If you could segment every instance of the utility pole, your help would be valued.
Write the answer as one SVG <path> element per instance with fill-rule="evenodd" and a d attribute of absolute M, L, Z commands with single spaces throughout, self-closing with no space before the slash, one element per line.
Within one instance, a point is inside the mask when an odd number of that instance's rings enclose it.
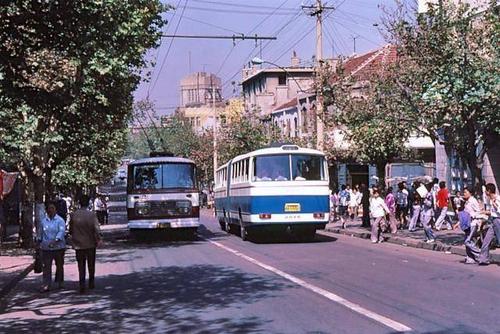
<path fill-rule="evenodd" d="M 322 51 L 323 53 L 322 40 L 322 15 L 323 9 L 322 5 L 321 0 L 317 0 L 316 7 L 317 5 L 316 24 L 316 62 L 317 60 L 316 69 L 316 75 L 318 79 L 321 75 L 322 58 L 323 58 Z M 319 88 L 317 92 L 316 103 L 316 133 L 317 137 L 316 142 L 317 149 L 321 151 L 323 150 L 323 146 L 324 128 L 323 122 L 320 116 L 323 110 L 323 97 Z"/>
<path fill-rule="evenodd" d="M 316 5 L 312 6 L 302 6 L 303 9 L 310 9 L 309 16 L 316 16 L 316 77 L 319 81 L 321 74 L 321 69 L 323 60 L 322 29 L 323 12 L 328 9 L 329 10 L 336 9 L 333 7 L 323 6 L 322 1 L 320 0 L 316 0 Z M 323 97 L 321 92 L 321 88 L 318 88 L 316 94 L 316 146 L 318 150 L 323 150 L 324 142 L 324 126 L 323 121 L 320 115 L 323 111 Z"/>
<path fill-rule="evenodd" d="M 218 167 L 217 164 L 218 157 L 217 150 L 217 121 L 216 100 L 216 90 L 215 85 L 212 81 L 212 93 L 213 115 L 213 178 L 215 183 L 216 171 Z"/>

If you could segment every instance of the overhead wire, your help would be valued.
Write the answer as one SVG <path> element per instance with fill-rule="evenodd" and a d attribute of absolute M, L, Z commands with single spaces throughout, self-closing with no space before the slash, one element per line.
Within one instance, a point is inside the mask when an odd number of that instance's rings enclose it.
<path fill-rule="evenodd" d="M 251 30 L 246 34 L 249 35 L 255 31 L 268 19 L 278 10 L 283 6 L 290 0 L 285 0 L 267 16 L 262 20 Z M 240 43 L 238 41 L 229 51 L 224 58 L 223 61 L 218 69 L 216 73 L 216 75 L 218 75 L 224 66 L 234 50 L 236 45 Z"/>
<path fill-rule="evenodd" d="M 205 11 L 209 12 L 224 13 L 241 14 L 254 15 L 267 15 L 270 13 L 266 11 L 250 10 L 237 10 L 218 8 L 208 8 L 204 7 L 188 6 L 187 8 L 191 10 Z M 284 11 L 280 12 L 274 13 L 274 15 L 289 15 L 293 13 L 292 11 Z"/>
<path fill-rule="evenodd" d="M 239 4 L 221 1 L 205 0 L 192 0 L 193 2 L 220 5 L 236 7 L 245 8 L 269 9 L 273 10 L 276 7 L 268 6 L 255 5 Z M 290 8 L 281 8 L 279 9 L 286 10 L 296 10 L 296 8 L 292 8 L 288 7 Z"/>
<path fill-rule="evenodd" d="M 163 68 L 168 57 L 174 40 L 174 38 L 171 38 L 167 51 L 164 57 L 159 70 L 156 78 L 151 89 L 152 91 L 155 87 L 157 82 L 160 76 Z M 177 23 L 174 33 L 174 35 L 176 35 L 181 22 L 183 18 L 184 13 L 186 9 L 187 4 L 189 0 L 185 0 L 184 5 L 181 12 L 180 17 Z"/>
<path fill-rule="evenodd" d="M 238 35 L 243 35 L 243 33 L 227 28 L 211 23 L 203 21 L 189 17 L 185 15 L 184 14 L 184 19 L 194 22 L 202 24 L 216 28 L 226 31 L 231 32 Z"/>
<path fill-rule="evenodd" d="M 317 26 L 313 26 L 312 29 L 308 30 L 305 34 L 290 47 L 285 51 L 277 58 L 273 61 L 274 63 L 278 62 L 281 58 L 298 44 L 310 34 L 316 27 Z M 324 20 L 325 20 L 333 13 L 331 12 L 326 15 L 325 16 Z"/>
<path fill-rule="evenodd" d="M 167 24 L 165 28 L 165 32 L 167 31 L 171 24 L 170 24 L 174 19 L 177 12 L 177 8 L 179 7 L 182 0 L 179 0 L 176 7 L 174 9 L 173 15 L 171 19 L 167 22 Z M 160 41 L 154 57 L 154 61 L 155 65 L 161 50 L 162 46 L 163 39 L 160 37 Z M 149 80 L 148 85 L 147 91 L 147 95 L 149 96 L 152 80 Z M 151 75 L 151 79 L 153 79 L 155 73 L 156 67 L 157 66 L 154 66 Z"/>
<path fill-rule="evenodd" d="M 292 16 L 288 21 L 272 34 L 275 36 L 279 36 L 279 35 L 286 27 L 290 25 L 297 16 L 300 15 L 301 10 L 299 9 L 296 14 L 296 15 Z M 223 83 L 222 87 L 224 88 L 228 84 L 233 81 L 233 80 L 237 75 L 241 73 L 241 68 L 237 68 L 239 69 L 228 79 Z M 255 46 L 250 52 L 246 59 L 248 59 L 252 57 L 253 53 L 257 48 L 257 46 Z M 268 41 L 262 48 L 263 51 L 265 49 L 270 45 L 271 41 Z"/>

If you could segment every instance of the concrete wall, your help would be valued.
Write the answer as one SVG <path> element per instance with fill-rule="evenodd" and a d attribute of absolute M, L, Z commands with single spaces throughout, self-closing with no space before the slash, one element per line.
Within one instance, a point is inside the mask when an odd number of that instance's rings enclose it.
<path fill-rule="evenodd" d="M 204 105 L 212 103 L 212 87 L 215 87 L 216 92 L 216 96 L 215 98 L 217 102 L 222 100 L 221 91 L 222 82 L 221 79 L 213 74 L 204 72 L 195 72 L 183 78 L 180 83 L 180 96 L 181 100 L 180 103 L 181 107 L 200 105 Z"/>

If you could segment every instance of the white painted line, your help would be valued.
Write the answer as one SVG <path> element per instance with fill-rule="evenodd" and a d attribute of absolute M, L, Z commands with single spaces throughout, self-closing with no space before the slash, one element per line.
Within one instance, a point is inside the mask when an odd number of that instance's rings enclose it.
<path fill-rule="evenodd" d="M 364 308 L 337 295 L 329 291 L 311 284 L 299 278 L 282 271 L 272 266 L 268 265 L 218 242 L 207 239 L 205 239 L 214 245 L 248 261 L 260 267 L 286 279 L 298 285 L 341 305 L 357 313 L 367 317 L 393 329 L 398 332 L 405 332 L 413 330 L 410 327 Z"/>

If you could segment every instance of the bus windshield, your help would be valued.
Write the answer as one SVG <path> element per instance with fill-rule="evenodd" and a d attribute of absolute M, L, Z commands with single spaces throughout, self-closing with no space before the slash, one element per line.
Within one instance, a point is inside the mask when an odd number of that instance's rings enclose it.
<path fill-rule="evenodd" d="M 179 163 L 165 163 L 163 164 L 148 164 L 133 166 L 131 185 L 133 190 L 149 190 L 182 188 L 189 189 L 195 188 L 196 184 L 195 168 L 193 164 Z"/>
<path fill-rule="evenodd" d="M 286 155 L 280 154 L 282 155 L 274 155 L 258 156 L 255 158 L 253 178 L 254 181 L 288 181 L 292 180 L 297 181 L 317 181 L 326 179 L 324 168 L 324 157 L 316 155 L 298 154 Z"/>
<path fill-rule="evenodd" d="M 325 180 L 323 159 L 321 156 L 309 155 L 291 155 L 292 176 L 293 180 Z"/>

